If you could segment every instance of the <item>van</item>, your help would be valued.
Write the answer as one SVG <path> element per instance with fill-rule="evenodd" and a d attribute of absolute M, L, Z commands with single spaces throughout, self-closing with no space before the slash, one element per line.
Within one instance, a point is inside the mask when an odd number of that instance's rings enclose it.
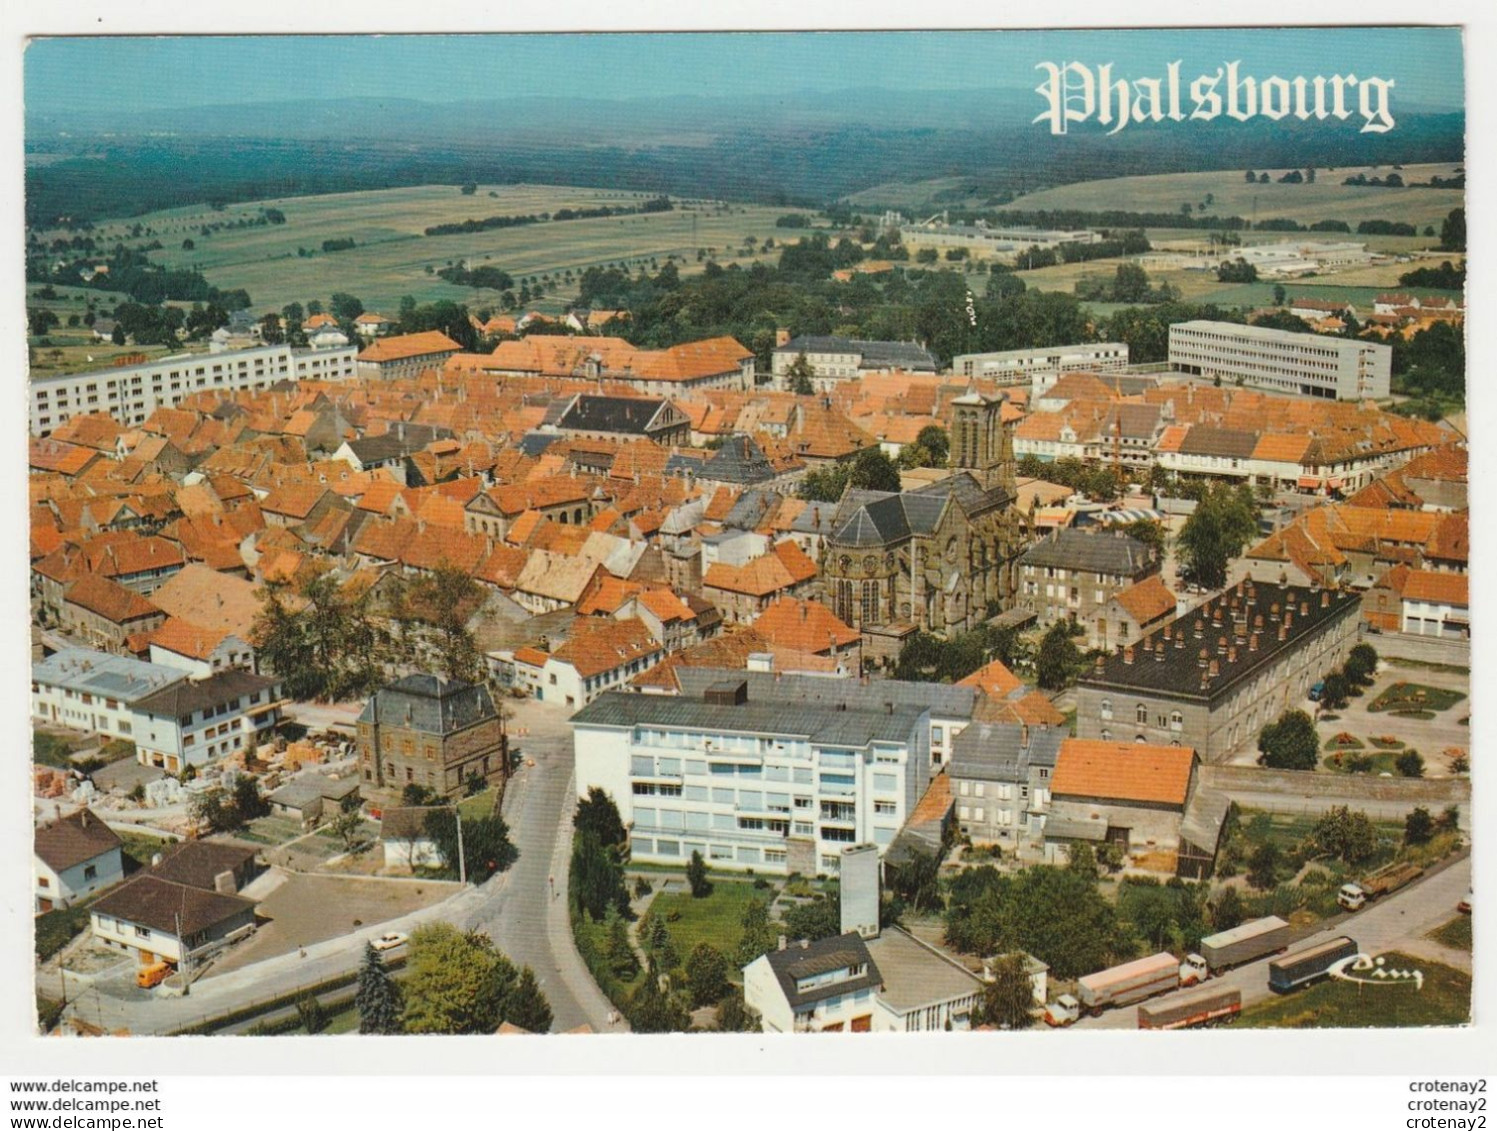
<path fill-rule="evenodd" d="M 138 987 L 145 989 L 149 989 L 158 985 L 173 973 L 174 969 L 171 963 L 163 961 L 159 961 L 142 967 L 137 970 L 136 979 Z"/>
<path fill-rule="evenodd" d="M 1341 886 L 1338 892 L 1337 899 L 1338 904 L 1345 910 L 1353 912 L 1361 909 L 1368 900 L 1367 892 L 1357 883 L 1348 883 Z"/>

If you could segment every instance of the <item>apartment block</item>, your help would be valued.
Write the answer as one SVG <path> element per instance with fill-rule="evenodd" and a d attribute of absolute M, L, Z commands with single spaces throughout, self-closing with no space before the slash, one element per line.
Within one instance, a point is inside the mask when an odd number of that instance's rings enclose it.
<path fill-rule="evenodd" d="M 1385 345 L 1314 334 L 1295 333 L 1271 328 L 1201 320 L 1172 324 L 1169 329 L 1169 364 L 1173 370 L 1228 383 L 1265 389 L 1285 394 L 1344 400 L 1379 399 L 1390 396 L 1391 348 Z"/>
<path fill-rule="evenodd" d="M 1004 385 L 1029 385 L 1037 389 L 1035 396 L 1041 395 L 1063 375 L 1073 372 L 1102 373 L 1125 372 L 1129 364 L 1129 348 L 1126 343 L 1106 342 L 1091 344 L 1077 344 L 961 355 L 953 357 L 952 374 L 972 378 L 980 378 Z"/>
<path fill-rule="evenodd" d="M 848 704 L 753 700 L 748 679 L 726 679 L 709 685 L 699 697 L 605 693 L 573 717 L 579 797 L 595 786 L 612 795 L 630 832 L 634 860 L 679 864 L 697 851 L 715 868 L 790 874 L 836 874 L 844 846 L 868 842 L 885 851 L 930 781 L 929 708 L 888 703 L 875 708 Z"/>
<path fill-rule="evenodd" d="M 98 412 L 107 413 L 124 426 L 143 424 L 158 407 L 174 407 L 190 394 L 206 390 L 249 391 L 265 389 L 280 381 L 351 379 L 355 374 L 355 350 L 351 347 L 311 350 L 280 345 L 209 354 L 177 354 L 144 364 L 79 373 L 33 377 L 30 382 L 30 431 L 45 437 L 73 416 Z"/>

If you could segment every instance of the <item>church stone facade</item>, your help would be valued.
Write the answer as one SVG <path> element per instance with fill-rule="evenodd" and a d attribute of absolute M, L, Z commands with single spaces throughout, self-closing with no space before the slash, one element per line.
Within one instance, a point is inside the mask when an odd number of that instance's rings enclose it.
<path fill-rule="evenodd" d="M 849 488 L 839 503 L 822 560 L 821 597 L 843 621 L 865 633 L 865 650 L 873 656 L 891 655 L 906 636 L 918 630 L 946 636 L 972 629 L 996 613 L 1010 609 L 1017 589 L 1017 560 L 1025 549 L 1023 520 L 1015 506 L 1014 463 L 1011 428 L 1002 422 L 1003 399 L 971 391 L 953 402 L 951 461 L 953 476 L 911 492 L 881 492 Z"/>

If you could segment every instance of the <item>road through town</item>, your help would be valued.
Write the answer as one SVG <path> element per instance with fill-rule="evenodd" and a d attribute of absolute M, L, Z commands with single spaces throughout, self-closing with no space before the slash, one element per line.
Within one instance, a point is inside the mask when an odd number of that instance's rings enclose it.
<path fill-rule="evenodd" d="M 1379 901 L 1359 913 L 1336 916 L 1325 928 L 1292 944 L 1290 950 L 1298 950 L 1343 934 L 1355 939 L 1363 953 L 1374 955 L 1388 950 L 1412 948 L 1428 932 L 1454 917 L 1456 903 L 1466 896 L 1471 884 L 1471 862 L 1468 856 L 1433 876 Z M 1271 957 L 1235 969 L 1208 984 L 1241 990 L 1244 1008 L 1273 996 L 1267 987 L 1267 966 Z M 1083 1017 L 1074 1027 L 1090 1029 L 1133 1029 L 1137 1027 L 1137 1005 L 1108 1011 L 1095 1018 Z M 1175 995 L 1162 995 L 1152 1001 L 1167 1004 Z"/>

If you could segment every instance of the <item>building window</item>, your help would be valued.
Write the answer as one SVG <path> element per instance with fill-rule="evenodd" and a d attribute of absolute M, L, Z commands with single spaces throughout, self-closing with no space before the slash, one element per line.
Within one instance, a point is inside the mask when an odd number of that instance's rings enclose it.
<path fill-rule="evenodd" d="M 97 867 L 94 865 L 86 865 L 84 871 L 84 880 L 93 880 L 97 878 Z"/>
<path fill-rule="evenodd" d="M 143 939 L 147 939 L 151 937 L 151 932 L 149 928 L 137 925 L 134 928 L 135 937 Z"/>
<path fill-rule="evenodd" d="M 1139 703 L 1136 707 L 1136 722 L 1141 725 L 1146 725 L 1148 720 L 1148 712 L 1145 704 Z"/>
<path fill-rule="evenodd" d="M 1100 703 L 1099 716 L 1103 719 L 1111 719 L 1113 716 L 1111 701 L 1105 699 Z"/>
<path fill-rule="evenodd" d="M 1170 730 L 1177 731 L 1183 730 L 1183 714 L 1179 711 L 1173 711 L 1170 717 Z"/>

